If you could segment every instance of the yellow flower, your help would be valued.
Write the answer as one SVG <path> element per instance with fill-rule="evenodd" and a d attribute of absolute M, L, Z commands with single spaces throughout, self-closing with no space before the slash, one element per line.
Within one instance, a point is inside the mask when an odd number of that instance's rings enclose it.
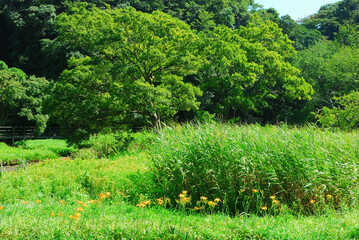
<path fill-rule="evenodd" d="M 208 198 L 204 196 L 203 196 L 199 198 L 203 201 L 207 201 Z"/>
<path fill-rule="evenodd" d="M 262 206 L 261 209 L 262 210 L 266 211 L 268 208 L 266 206 Z"/>
<path fill-rule="evenodd" d="M 311 199 L 310 202 L 312 204 L 316 203 L 315 202 L 315 200 Z"/>
<path fill-rule="evenodd" d="M 53 218 L 55 215 L 55 214 L 52 210 L 50 214 Z"/>
<path fill-rule="evenodd" d="M 76 209 L 76 211 L 81 212 L 85 211 L 82 209 L 84 208 L 79 207 Z"/>
<path fill-rule="evenodd" d="M 0 210 L 3 210 L 5 208 L 2 206 L 0 206 Z"/>
<path fill-rule="evenodd" d="M 182 191 L 183 196 L 184 195 L 187 195 L 188 191 Z"/>
<path fill-rule="evenodd" d="M 273 200 L 272 203 L 278 205 L 279 203 L 279 201 L 277 200 Z"/>
<path fill-rule="evenodd" d="M 87 207 L 87 204 L 81 201 L 77 201 L 78 204 L 83 207 Z M 94 199 L 93 201 L 95 201 Z"/>
<path fill-rule="evenodd" d="M 329 199 L 331 199 L 333 196 L 329 194 L 328 194 L 325 196 Z"/>
<path fill-rule="evenodd" d="M 145 207 L 151 203 L 150 201 L 143 201 L 136 205 L 137 207 L 141 207 L 141 208 Z"/>
<path fill-rule="evenodd" d="M 163 203 L 163 198 L 162 197 L 157 199 L 157 204 L 159 205 L 163 205 L 164 201 Z"/>
<path fill-rule="evenodd" d="M 23 201 L 23 202 L 21 203 L 25 205 L 29 203 L 27 201 Z"/>
<path fill-rule="evenodd" d="M 180 199 L 181 198 L 185 198 L 187 196 L 185 195 L 181 193 L 182 194 L 179 194 Z"/>
<path fill-rule="evenodd" d="M 259 191 L 256 189 L 252 189 L 252 192 L 257 193 Z"/>
<path fill-rule="evenodd" d="M 194 207 L 194 210 L 197 211 L 201 209 L 201 207 Z"/>
<path fill-rule="evenodd" d="M 99 197 L 100 196 L 99 200 L 100 199 L 107 198 L 112 194 L 109 192 L 105 192 L 107 193 L 100 193 Z"/>
<path fill-rule="evenodd" d="M 217 198 L 213 200 L 215 201 L 213 202 L 219 203 L 217 202 L 221 202 L 221 200 L 219 198 Z"/>
<path fill-rule="evenodd" d="M 190 202 L 190 197 L 182 197 L 176 202 L 178 202 L 182 205 L 185 205 Z"/>
<path fill-rule="evenodd" d="M 65 204 L 65 200 L 59 200 L 60 205 L 61 204 Z"/>
<path fill-rule="evenodd" d="M 274 196 L 270 196 L 270 199 L 274 200 L 276 197 L 277 196 L 272 195 Z"/>
<path fill-rule="evenodd" d="M 211 207 L 215 207 L 217 204 L 217 203 L 213 201 L 209 201 L 207 204 Z"/>
<path fill-rule="evenodd" d="M 244 192 L 245 190 L 245 188 L 241 189 L 241 192 Z"/>
<path fill-rule="evenodd" d="M 141 202 L 135 206 L 142 208 L 146 207 L 146 205 L 142 202 Z"/>
<path fill-rule="evenodd" d="M 37 200 L 35 201 L 37 204 L 41 203 L 41 200 Z"/>
<path fill-rule="evenodd" d="M 96 200 L 92 200 L 88 201 L 88 203 L 92 204 L 96 202 Z"/>
<path fill-rule="evenodd" d="M 76 212 L 75 214 L 70 216 L 70 218 L 74 220 L 78 220 L 81 215 L 80 213 Z"/>

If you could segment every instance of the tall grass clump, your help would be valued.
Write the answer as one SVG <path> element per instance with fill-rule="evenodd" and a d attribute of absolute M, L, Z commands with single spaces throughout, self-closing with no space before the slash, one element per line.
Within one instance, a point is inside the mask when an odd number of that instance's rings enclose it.
<path fill-rule="evenodd" d="M 116 133 L 101 133 L 93 135 L 87 140 L 80 143 L 79 147 L 81 148 L 88 149 L 92 149 L 96 155 L 94 156 L 98 157 L 102 157 L 105 158 L 111 156 L 113 156 L 123 151 L 127 150 L 127 149 L 129 145 L 132 140 L 132 137 L 130 133 L 124 132 L 120 132 Z"/>
<path fill-rule="evenodd" d="M 107 133 L 100 133 L 93 135 L 87 140 L 84 141 L 79 144 L 80 151 L 73 156 L 75 157 L 83 158 L 87 156 L 92 156 L 92 158 L 104 158 L 113 157 L 120 154 L 127 152 L 139 153 L 148 148 L 151 144 L 154 137 L 154 133 L 146 130 L 140 132 L 132 133 L 131 131 L 127 132 Z"/>
<path fill-rule="evenodd" d="M 291 128 L 287 126 L 261 126 L 257 125 L 239 126 L 223 124 L 207 124 L 201 125 L 187 124 L 182 126 L 168 127 L 162 130 L 155 141 L 151 150 L 152 159 L 151 171 L 155 182 L 160 188 L 160 194 L 176 200 L 180 192 L 187 191 L 191 196 L 192 205 L 199 201 L 203 196 L 213 199 L 218 198 L 222 200 L 222 206 L 231 213 L 246 212 L 255 212 L 286 209 L 290 211 L 312 213 L 330 206 L 337 209 L 354 205 L 358 196 L 358 183 L 359 133 L 354 133 L 322 131 L 316 127 Z"/>

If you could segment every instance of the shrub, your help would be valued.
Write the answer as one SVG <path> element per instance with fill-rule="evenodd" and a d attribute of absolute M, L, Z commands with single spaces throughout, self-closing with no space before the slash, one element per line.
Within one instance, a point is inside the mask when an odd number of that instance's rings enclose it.
<path fill-rule="evenodd" d="M 129 145 L 128 148 L 129 151 L 133 151 L 136 152 L 146 150 L 151 146 L 155 138 L 155 134 L 152 132 L 145 130 L 140 131 L 142 132 L 137 132 L 132 134 L 131 136 L 132 140 Z"/>
<path fill-rule="evenodd" d="M 106 157 L 110 156 L 115 155 L 122 151 L 127 150 L 128 147 L 133 138 L 132 137 L 130 133 L 125 132 L 121 132 L 119 133 L 109 133 L 105 134 L 101 133 L 94 135 L 91 136 L 89 140 L 82 142 L 80 145 L 81 148 L 91 148 L 97 153 L 98 157 Z"/>
<path fill-rule="evenodd" d="M 263 206 L 269 209 L 283 207 L 295 211 L 313 212 L 330 204 L 336 208 L 353 204 L 358 195 L 358 174 L 357 169 L 359 150 L 358 133 L 331 132 L 323 131 L 315 127 L 296 128 L 269 126 L 262 127 L 258 125 L 245 126 L 223 125 L 219 124 L 195 125 L 188 124 L 181 127 L 164 129 L 153 144 L 151 166 L 152 179 L 161 187 L 161 195 L 170 197 L 174 201 L 182 191 L 187 191 L 191 196 L 192 205 L 200 200 L 201 196 L 205 196 L 209 199 L 221 198 L 225 203 L 224 205 L 231 213 L 260 211 Z"/>
<path fill-rule="evenodd" d="M 317 118 L 322 126 L 327 127 L 331 127 L 338 128 L 346 130 L 354 129 L 359 127 L 359 92 L 353 92 L 353 93 L 337 98 L 332 99 L 337 103 L 338 106 L 331 109 L 324 106 L 320 114 L 317 114 Z"/>

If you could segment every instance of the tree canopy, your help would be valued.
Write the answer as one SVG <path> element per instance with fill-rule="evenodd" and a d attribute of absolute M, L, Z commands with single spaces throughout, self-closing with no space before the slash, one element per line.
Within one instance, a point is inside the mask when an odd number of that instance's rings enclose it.
<path fill-rule="evenodd" d="M 108 8 L 103 10 L 93 7 L 88 8 L 87 4 L 76 4 L 71 9 L 71 14 L 61 14 L 57 19 L 59 38 L 63 41 L 82 50 L 84 57 L 70 59 L 69 70 L 65 70 L 61 75 L 59 81 L 55 86 L 55 92 L 51 106 L 52 113 L 65 130 L 78 132 L 78 137 L 88 136 L 88 133 L 97 132 L 105 128 L 115 128 L 124 124 L 144 124 L 159 125 L 161 121 L 170 117 L 180 110 L 198 109 L 199 102 L 195 98 L 201 94 L 200 89 L 182 81 L 184 76 L 195 73 L 203 60 L 198 53 L 198 37 L 187 24 L 162 12 L 156 11 L 150 14 L 137 11 L 133 8 L 119 9 Z"/>
<path fill-rule="evenodd" d="M 303 78 L 299 77 L 299 70 L 292 66 L 287 60 L 295 56 L 295 51 L 291 44 L 291 42 L 281 31 L 276 24 L 270 21 L 264 21 L 254 14 L 247 26 L 235 30 L 225 27 L 218 27 L 203 36 L 204 41 L 209 47 L 209 62 L 202 67 L 202 88 L 205 92 L 205 96 L 210 98 L 207 102 L 207 110 L 212 109 L 225 119 L 236 117 L 243 121 L 248 121 L 253 115 L 263 118 L 265 113 L 269 111 L 278 111 L 286 105 L 288 101 L 295 100 L 299 101 L 304 100 L 309 100 L 313 92 L 312 88 Z"/>
<path fill-rule="evenodd" d="M 43 107 L 42 102 L 46 96 L 46 89 L 49 83 L 43 78 L 37 78 L 33 76 L 28 77 L 22 70 L 15 68 L 10 68 L 2 61 L 0 61 L 0 126 L 6 123 L 9 117 L 17 116 L 26 118 L 27 120 L 36 123 L 38 134 L 45 130 L 48 117 L 47 115 L 43 114 Z"/>
<path fill-rule="evenodd" d="M 34 0 L 0 0 L 0 52 L 2 59 L 10 68 L 3 63 L 1 93 L 2 101 L 2 120 L 27 119 L 31 122 L 46 123 L 47 117 L 43 112 L 44 107 L 53 121 L 61 125 L 66 136 L 81 139 L 100 131 L 139 126 L 159 126 L 161 122 L 191 120 L 195 115 L 211 116 L 215 115 L 225 120 L 245 122 L 267 122 L 275 123 L 281 121 L 300 123 L 308 119 L 315 121 L 310 112 L 318 112 L 324 107 L 335 109 L 341 97 L 357 91 L 359 32 L 358 16 L 359 0 L 345 0 L 322 6 L 319 12 L 296 22 L 288 15 L 280 16 L 275 8 L 265 9 L 251 0 L 153 0 L 88 0 L 84 1 Z M 50 82 L 32 75 L 48 78 Z M 47 85 L 51 85 L 51 92 L 47 91 Z"/>

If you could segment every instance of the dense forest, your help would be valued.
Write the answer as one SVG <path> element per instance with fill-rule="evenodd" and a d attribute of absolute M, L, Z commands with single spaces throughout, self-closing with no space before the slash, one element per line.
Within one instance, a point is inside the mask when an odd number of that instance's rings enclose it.
<path fill-rule="evenodd" d="M 153 0 L 90 0 L 86 1 L 30 0 L 0 0 L 0 125 L 12 125 L 21 124 L 36 125 L 39 134 L 50 124 L 60 125 L 65 137 L 77 142 L 95 133 L 131 129 L 138 127 L 158 127 L 165 123 L 216 118 L 237 123 L 281 123 L 299 124 L 313 122 L 325 127 L 337 127 L 348 130 L 359 127 L 359 0 L 345 0 L 322 6 L 318 12 L 297 22 L 287 15 L 281 17 L 274 8 L 265 9 L 252 0 Z"/>

